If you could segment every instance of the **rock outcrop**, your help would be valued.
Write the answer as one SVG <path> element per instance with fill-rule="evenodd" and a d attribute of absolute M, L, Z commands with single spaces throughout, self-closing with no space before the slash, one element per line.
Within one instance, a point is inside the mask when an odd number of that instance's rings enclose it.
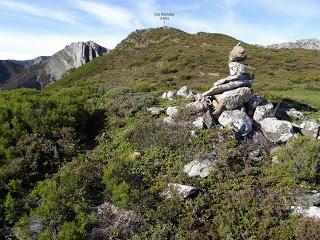
<path fill-rule="evenodd" d="M 320 50 L 320 40 L 318 39 L 302 39 L 294 42 L 286 42 L 278 44 L 274 44 L 266 46 L 266 48 L 277 49 L 291 49 L 298 48 L 312 50 Z"/>

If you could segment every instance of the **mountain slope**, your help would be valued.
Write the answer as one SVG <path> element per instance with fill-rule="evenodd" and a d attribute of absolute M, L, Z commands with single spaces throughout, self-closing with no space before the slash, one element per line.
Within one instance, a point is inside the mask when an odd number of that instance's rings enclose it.
<path fill-rule="evenodd" d="M 274 44 L 266 46 L 267 48 L 278 49 L 293 49 L 298 48 L 310 50 L 320 50 L 320 40 L 318 39 L 302 39 L 294 42 L 286 42 L 278 44 Z"/>
<path fill-rule="evenodd" d="M 11 78 L 11 76 L 21 71 L 23 68 L 22 66 L 13 62 L 5 60 L 0 60 L 0 84 L 1 84 L 7 81 Z"/>
<path fill-rule="evenodd" d="M 9 61 L 22 66 L 25 67 L 31 65 L 40 63 L 48 59 L 50 57 L 48 56 L 40 56 L 38 57 L 33 59 L 27 60 L 7 60 Z"/>
<path fill-rule="evenodd" d="M 11 75 L 9 79 L 3 84 L 2 89 L 11 89 L 24 87 L 41 89 L 45 86 L 55 81 L 60 79 L 66 72 L 72 69 L 77 68 L 86 64 L 91 61 L 95 58 L 107 54 L 109 50 L 91 41 L 86 42 L 72 43 L 50 57 L 39 57 L 35 59 L 26 61 L 15 61 L 19 64 L 25 66 L 21 71 L 16 74 Z"/>

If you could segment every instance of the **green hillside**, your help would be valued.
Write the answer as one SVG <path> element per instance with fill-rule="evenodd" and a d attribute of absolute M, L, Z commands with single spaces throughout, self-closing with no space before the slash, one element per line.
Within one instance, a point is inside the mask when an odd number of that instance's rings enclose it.
<path fill-rule="evenodd" d="M 0 225 L 1 229 L 0 238 L 13 239 L 147 239 L 320 239 L 320 234 L 317 221 L 289 213 L 294 193 L 307 190 L 320 190 L 320 141 L 303 136 L 294 138 L 278 149 L 276 153 L 269 153 L 274 144 L 251 137 L 239 138 L 231 131 L 215 126 L 211 129 L 201 129 L 194 138 L 190 138 L 190 128 L 161 124 L 164 114 L 154 117 L 145 109 L 154 106 L 165 107 L 187 103 L 185 99 L 164 100 L 159 97 L 165 90 L 176 90 L 185 85 L 194 91 L 205 91 L 217 80 L 228 75 L 227 58 L 231 49 L 239 41 L 225 35 L 202 33 L 191 35 L 170 27 L 137 31 L 131 34 L 106 56 L 97 58 L 41 91 L 29 89 L 20 89 L 0 92 Z M 310 115 L 319 120 L 320 97 L 319 92 L 320 52 L 303 50 L 272 50 L 244 44 L 248 57 L 250 72 L 255 74 L 254 87 L 255 92 L 281 102 L 281 106 L 291 105 L 306 111 Z M 195 159 L 211 155 L 218 159 L 215 171 L 206 178 L 189 178 L 182 170 L 185 164 Z M 197 186 L 199 192 L 196 197 L 181 200 L 177 195 L 167 199 L 162 193 L 171 182 Z M 97 207 L 105 202 L 115 205 L 101 217 L 97 217 Z M 281 163 L 274 165 L 275 154 Z M 182 113 L 182 118 L 188 118 L 190 113 Z"/>

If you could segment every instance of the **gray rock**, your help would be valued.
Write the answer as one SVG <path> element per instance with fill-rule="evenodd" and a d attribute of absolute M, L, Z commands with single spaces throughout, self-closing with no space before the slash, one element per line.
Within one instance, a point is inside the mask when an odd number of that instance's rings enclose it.
<path fill-rule="evenodd" d="M 295 110 L 297 109 L 292 108 L 286 111 L 287 115 L 291 117 L 292 118 L 298 119 L 303 121 L 307 120 L 307 118 L 302 112 Z"/>
<path fill-rule="evenodd" d="M 244 74 L 248 74 L 249 73 L 248 68 L 248 66 L 244 63 L 246 62 L 229 62 L 229 67 L 230 75 L 232 76 Z"/>
<path fill-rule="evenodd" d="M 172 198 L 175 194 L 181 199 L 183 199 L 191 197 L 197 194 L 198 190 L 196 187 L 185 185 L 180 184 L 176 183 L 169 183 L 167 188 L 163 194 L 162 195 L 168 198 Z"/>
<path fill-rule="evenodd" d="M 320 219 L 320 208 L 318 207 L 320 204 L 320 193 L 316 191 L 312 191 L 308 192 L 302 193 L 296 195 L 295 198 L 295 206 L 290 207 L 292 209 L 294 213 L 302 215 L 302 216 L 311 218 Z"/>
<path fill-rule="evenodd" d="M 213 119 L 211 114 L 210 111 L 207 111 L 203 117 L 203 122 L 206 127 L 206 128 L 210 129 L 213 125 Z"/>
<path fill-rule="evenodd" d="M 235 89 L 242 87 L 251 87 L 252 83 L 251 79 L 246 79 L 242 80 L 238 80 L 216 86 L 215 86 L 207 91 L 208 92 L 203 93 L 203 96 L 210 96 L 223 93 L 223 92 Z"/>
<path fill-rule="evenodd" d="M 163 120 L 163 122 L 169 125 L 173 125 L 177 123 L 176 122 L 174 118 L 170 117 L 165 117 Z"/>
<path fill-rule="evenodd" d="M 186 109 L 191 110 L 198 112 L 205 112 L 207 108 L 208 107 L 206 102 L 204 101 L 196 101 L 194 102 L 189 103 L 186 105 Z"/>
<path fill-rule="evenodd" d="M 320 40 L 318 39 L 303 39 L 293 42 L 288 42 L 266 46 L 266 48 L 280 49 L 284 48 L 289 49 L 298 48 L 314 50 L 320 50 Z"/>
<path fill-rule="evenodd" d="M 317 122 L 313 121 L 306 121 L 301 124 L 301 132 L 303 135 L 312 137 L 316 139 L 318 139 L 317 138 L 319 134 L 320 126 Z"/>
<path fill-rule="evenodd" d="M 187 97 L 190 93 L 190 92 L 187 86 L 183 86 L 182 89 L 181 87 L 179 91 L 178 89 L 177 96 L 183 97 Z"/>
<path fill-rule="evenodd" d="M 221 101 L 223 102 L 225 107 L 229 110 L 232 110 L 237 108 L 241 106 L 245 103 L 249 101 L 249 100 L 252 96 L 252 92 L 250 88 L 246 87 L 242 87 L 234 90 L 227 91 L 221 94 L 217 95 L 215 95 L 215 97 L 220 103 Z"/>
<path fill-rule="evenodd" d="M 173 100 L 171 99 L 176 98 L 177 95 L 176 94 L 174 91 L 168 91 L 166 96 L 169 100 Z"/>
<path fill-rule="evenodd" d="M 219 123 L 223 126 L 231 129 L 238 133 L 242 136 L 245 136 L 249 134 L 252 130 L 252 120 L 245 112 L 238 110 L 233 110 L 231 111 L 224 111 L 220 116 L 218 119 Z"/>
<path fill-rule="evenodd" d="M 204 96 L 201 94 L 199 93 L 195 95 L 195 100 L 200 102 L 203 101 L 204 101 Z"/>
<path fill-rule="evenodd" d="M 181 107 L 179 106 L 172 106 L 174 107 L 169 107 L 167 108 L 166 113 L 169 117 L 174 118 L 176 118 L 177 117 L 179 112 L 181 111 Z"/>
<path fill-rule="evenodd" d="M 203 129 L 204 127 L 204 119 L 203 117 L 199 117 L 194 121 L 192 122 L 194 123 L 192 123 L 195 128 L 198 129 Z"/>
<path fill-rule="evenodd" d="M 255 95 L 254 94 L 246 104 L 247 108 L 251 110 L 254 110 L 257 106 L 262 104 L 262 103 L 266 101 L 263 97 Z"/>
<path fill-rule="evenodd" d="M 45 227 L 44 221 L 40 218 L 36 216 L 32 216 L 31 218 L 30 216 L 29 223 L 29 227 L 31 232 L 35 234 L 40 235 L 44 230 L 46 226 Z"/>
<path fill-rule="evenodd" d="M 151 113 L 151 115 L 156 115 L 156 116 L 160 115 L 160 114 L 165 112 L 165 109 L 160 107 L 153 107 L 145 109 Z"/>
<path fill-rule="evenodd" d="M 212 152 L 212 153 L 205 157 L 200 159 L 194 160 L 191 162 L 185 165 L 183 171 L 190 177 L 200 176 L 200 177 L 204 178 L 208 176 L 211 170 L 212 171 L 214 169 L 216 157 L 216 153 L 214 152 Z"/>
<path fill-rule="evenodd" d="M 259 122 L 266 118 L 271 117 L 273 117 L 274 107 L 271 101 L 268 101 L 262 105 L 257 106 L 254 113 L 253 118 L 255 121 Z"/>
<path fill-rule="evenodd" d="M 244 80 L 251 79 L 249 75 L 247 74 L 239 74 L 241 75 L 228 76 L 215 82 L 213 86 L 217 86 L 228 83 L 233 81 Z"/>
<path fill-rule="evenodd" d="M 191 101 L 195 101 L 196 99 L 195 100 L 195 96 L 191 91 L 188 96 L 186 98 Z"/>
<path fill-rule="evenodd" d="M 244 61 L 246 58 L 245 50 L 241 45 L 240 47 L 240 43 L 234 47 L 231 51 L 229 55 L 229 62 L 240 61 Z"/>
<path fill-rule="evenodd" d="M 58 52 L 51 57 L 46 61 L 45 68 L 47 73 L 51 78 L 51 82 L 60 79 L 68 70 L 80 67 L 86 64 L 91 61 L 95 58 L 107 54 L 109 50 L 91 41 L 86 42 L 82 42 L 72 43 L 68 45 L 62 50 Z"/>
<path fill-rule="evenodd" d="M 261 128 L 266 138 L 275 143 L 278 143 L 285 142 L 294 136 L 293 126 L 290 122 L 282 120 L 278 120 L 275 118 L 265 118 L 260 122 Z"/>

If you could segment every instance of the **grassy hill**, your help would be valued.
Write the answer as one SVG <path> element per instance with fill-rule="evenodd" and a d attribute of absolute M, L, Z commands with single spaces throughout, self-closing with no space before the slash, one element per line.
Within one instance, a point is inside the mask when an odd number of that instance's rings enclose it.
<path fill-rule="evenodd" d="M 146 107 L 157 106 L 166 107 L 185 103 L 183 99 L 167 100 L 158 97 L 165 90 L 177 89 L 186 84 L 194 91 L 204 91 L 219 79 L 229 74 L 227 64 L 229 51 L 239 41 L 225 35 L 202 33 L 191 35 L 170 27 L 137 31 L 131 34 L 107 56 L 97 58 L 41 91 L 30 89 L 22 89 L 0 92 L 0 216 L 1 238 L 72 240 L 77 239 L 319 239 L 320 234 L 317 221 L 289 214 L 293 194 L 307 190 L 319 189 L 320 142 L 306 137 L 294 138 L 289 144 L 280 146 L 277 155 L 282 163 L 274 164 L 269 150 L 273 145 L 252 138 L 238 139 L 230 130 L 222 129 L 218 126 L 200 131 L 191 139 L 189 127 L 169 126 L 159 123 L 164 116 L 155 117 L 146 111 Z M 283 104 L 291 104 L 313 110 L 312 114 L 319 117 L 319 68 L 317 64 L 320 57 L 320 52 L 301 50 L 272 50 L 244 44 L 247 51 L 250 71 L 255 74 L 254 90 L 258 93 L 278 100 L 285 97 Z M 217 157 L 216 169 L 206 178 L 189 178 L 182 170 L 185 164 L 195 159 L 206 157 L 211 154 Z M 166 200 L 161 194 L 171 182 L 195 186 L 199 189 L 198 197 L 182 200 L 176 196 Z M 97 207 L 106 201 L 116 206 L 108 209 L 103 216 L 97 217 Z"/>
<path fill-rule="evenodd" d="M 81 68 L 73 71 L 65 78 L 48 87 L 48 90 L 77 85 L 90 85 L 94 84 L 101 85 L 123 85 L 135 87 L 144 86 L 156 90 L 161 90 L 179 87 L 186 84 L 192 89 L 202 91 L 209 88 L 215 81 L 228 75 L 228 68 L 227 64 L 229 51 L 239 41 L 226 35 L 218 34 L 200 33 L 192 35 L 173 28 L 160 28 L 156 29 L 139 30 L 131 34 L 116 47 L 109 55 L 101 57 Z M 275 98 L 288 98 L 309 104 L 315 107 L 320 107 L 320 95 L 318 95 L 320 78 L 320 67 L 318 63 L 320 59 L 320 51 L 316 51 L 300 49 L 282 49 L 278 50 L 267 49 L 252 45 L 244 44 L 248 57 L 249 71 L 255 75 L 254 88 L 257 93 Z"/>

